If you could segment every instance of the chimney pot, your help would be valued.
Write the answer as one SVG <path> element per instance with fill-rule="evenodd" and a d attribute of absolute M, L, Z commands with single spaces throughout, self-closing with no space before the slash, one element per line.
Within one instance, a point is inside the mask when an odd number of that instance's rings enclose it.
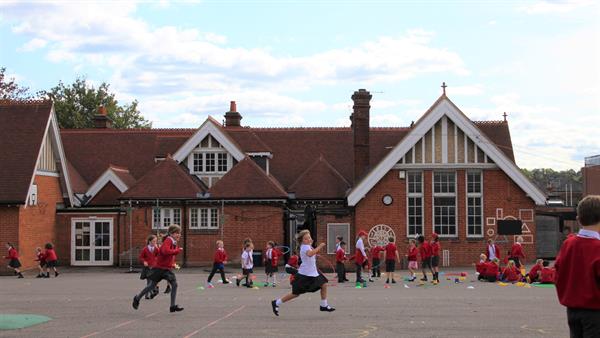
<path fill-rule="evenodd" d="M 230 101 L 230 111 L 233 112 L 237 112 L 236 103 L 235 101 Z"/>
<path fill-rule="evenodd" d="M 98 115 L 100 115 L 107 116 L 106 107 L 105 109 L 104 105 L 100 105 L 98 109 Z"/>
<path fill-rule="evenodd" d="M 108 117 L 106 109 L 103 105 L 100 105 L 97 113 L 94 117 L 93 119 L 94 125 L 95 128 L 104 129 L 108 128 L 112 128 L 112 120 Z"/>

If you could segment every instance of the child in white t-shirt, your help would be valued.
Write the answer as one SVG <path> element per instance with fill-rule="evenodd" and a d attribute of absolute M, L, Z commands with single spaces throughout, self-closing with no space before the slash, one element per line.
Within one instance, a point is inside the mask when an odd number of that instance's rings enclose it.
<path fill-rule="evenodd" d="M 300 248 L 300 255 L 301 263 L 292 285 L 292 292 L 282 297 L 271 302 L 273 312 L 277 317 L 279 314 L 279 307 L 284 303 L 293 299 L 306 292 L 315 292 L 319 289 L 321 294 L 320 311 L 329 312 L 336 311 L 333 307 L 329 306 L 327 302 L 327 278 L 317 271 L 316 260 L 318 252 L 324 248 L 326 244 L 322 243 L 316 248 L 312 248 L 313 241 L 309 230 L 303 230 L 296 235 L 297 242 L 301 243 Z"/>
<path fill-rule="evenodd" d="M 244 246 L 244 250 L 241 255 L 242 275 L 245 280 L 245 284 L 242 285 L 249 288 L 253 286 L 252 278 L 253 268 L 253 249 L 254 247 L 252 242 L 246 242 Z M 236 285 L 239 286 L 242 278 L 237 278 Z"/>

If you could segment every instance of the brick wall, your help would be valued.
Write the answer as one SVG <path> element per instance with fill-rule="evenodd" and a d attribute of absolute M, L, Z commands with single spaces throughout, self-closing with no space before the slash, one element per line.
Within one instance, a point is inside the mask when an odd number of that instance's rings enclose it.
<path fill-rule="evenodd" d="M 35 251 L 36 246 L 43 247 L 48 242 L 54 243 L 57 238 L 55 229 L 56 215 L 56 204 L 63 202 L 62 194 L 58 177 L 36 175 L 33 182 L 37 185 L 38 193 L 38 204 L 34 206 L 21 207 L 19 214 L 19 249 L 20 259 L 24 269 L 33 268 L 37 266 Z M 68 264 L 59 257 L 59 264 Z"/>
<path fill-rule="evenodd" d="M 1 246 L 0 250 L 3 259 L 8 253 L 5 244 L 9 242 L 16 246 L 18 251 L 21 252 L 18 242 L 19 207 L 15 206 L 8 207 L 6 206 L 0 206 L 0 242 Z M 8 262 L 4 258 L 0 267 L 0 275 L 12 274 L 12 270 L 8 270 L 7 266 Z"/>
<path fill-rule="evenodd" d="M 454 238 L 441 240 L 442 249 L 449 250 L 451 266 L 467 265 L 476 261 L 480 253 L 485 250 L 485 241 L 489 238 L 496 238 L 496 219 L 514 218 L 527 220 L 526 224 L 530 232 L 523 234 L 528 244 L 523 244 L 528 260 L 535 258 L 535 243 L 534 202 L 502 171 L 498 169 L 483 170 L 484 238 L 466 238 L 466 213 L 465 170 L 457 170 L 457 226 L 458 236 Z M 355 221 L 354 231 L 361 229 L 370 230 L 374 225 L 383 224 L 390 226 L 395 233 L 400 252 L 404 253 L 407 248 L 406 188 L 404 180 L 398 178 L 398 170 L 391 170 L 367 195 L 355 208 Z M 432 171 L 426 169 L 423 173 L 424 187 L 424 233 L 428 238 L 433 231 L 432 208 Z M 508 243 L 498 243 L 504 256 L 514 241 L 514 236 L 507 236 Z M 382 197 L 387 194 L 391 195 L 395 201 L 389 206 L 382 205 Z M 488 226 L 486 221 L 488 217 L 493 225 Z M 499 236 L 498 241 L 502 242 L 504 238 Z"/>

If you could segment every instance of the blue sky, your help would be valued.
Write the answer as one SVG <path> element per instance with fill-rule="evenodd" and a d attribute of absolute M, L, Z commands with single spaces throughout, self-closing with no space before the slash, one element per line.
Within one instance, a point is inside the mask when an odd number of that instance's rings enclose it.
<path fill-rule="evenodd" d="M 371 124 L 377 126 L 405 126 L 418 119 L 440 94 L 442 80 L 448 84 L 448 96 L 473 120 L 501 120 L 503 111 L 507 111 L 518 165 L 525 167 L 580 168 L 584 157 L 600 153 L 600 54 L 600 10 L 594 1 L 407 1 L 303 1 L 87 2 L 0 2 L 0 65 L 21 84 L 35 91 L 52 87 L 61 80 L 69 84 L 78 76 L 84 76 L 93 84 L 108 82 L 120 101 L 138 99 L 142 113 L 158 127 L 197 127 L 210 115 L 221 120 L 230 100 L 236 100 L 246 126 L 347 126 L 352 103 L 349 96 L 358 88 L 366 88 L 373 93 Z"/>

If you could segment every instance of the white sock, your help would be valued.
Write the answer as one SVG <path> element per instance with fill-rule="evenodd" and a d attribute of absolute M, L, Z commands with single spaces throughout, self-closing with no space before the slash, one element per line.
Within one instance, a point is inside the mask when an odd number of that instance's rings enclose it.
<path fill-rule="evenodd" d="M 327 307 L 328 305 L 328 303 L 326 299 L 322 299 L 320 302 L 320 306 L 323 307 Z"/>
<path fill-rule="evenodd" d="M 277 299 L 275 304 L 277 305 L 275 306 L 279 306 L 283 303 L 281 299 Z"/>

